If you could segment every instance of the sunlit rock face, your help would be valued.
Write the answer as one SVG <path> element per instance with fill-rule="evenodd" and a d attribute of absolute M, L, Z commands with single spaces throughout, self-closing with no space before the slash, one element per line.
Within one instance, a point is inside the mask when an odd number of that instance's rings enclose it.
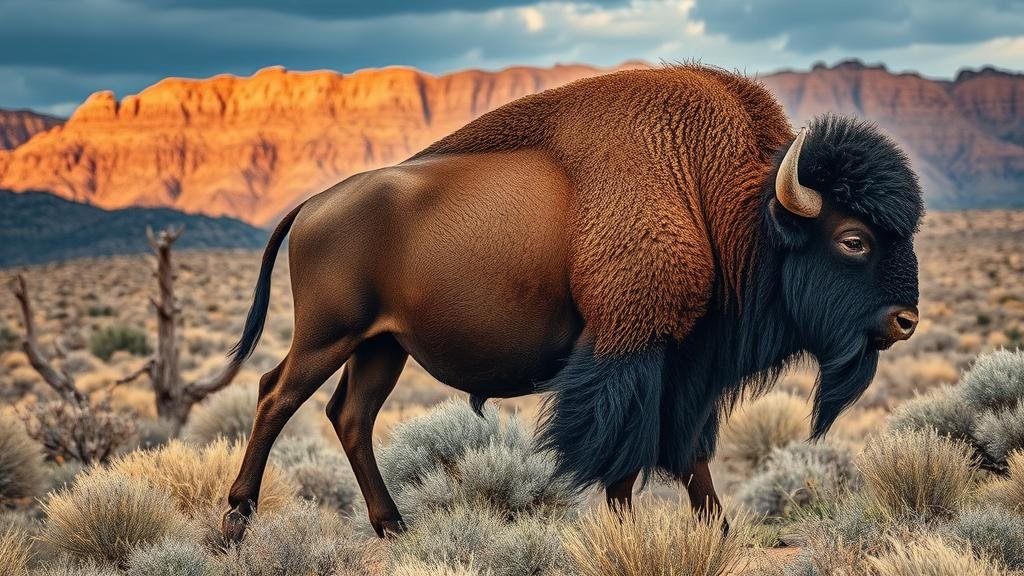
<path fill-rule="evenodd" d="M 551 68 L 514 67 L 496 72 L 464 71 L 438 77 L 401 67 L 359 71 L 349 76 L 330 71 L 291 72 L 275 66 L 245 78 L 225 75 L 203 80 L 168 78 L 136 94 L 117 99 L 111 92 L 96 92 L 62 125 L 43 126 L 45 132 L 7 152 L 0 151 L 0 188 L 50 191 L 67 198 L 112 208 L 136 205 L 173 207 L 184 211 L 231 216 L 265 226 L 301 200 L 354 173 L 398 162 L 481 114 L 521 96 L 608 71 L 588 66 L 558 66 Z M 831 68 L 819 66 L 808 72 L 783 72 L 763 77 L 765 84 L 776 93 L 797 126 L 824 110 L 855 114 L 877 121 L 908 149 L 923 180 L 929 203 L 934 206 L 1006 206 L 1024 202 L 1024 120 L 1019 113 L 1024 97 L 1024 77 L 990 70 L 962 74 L 953 82 L 936 81 L 848 61 Z"/>

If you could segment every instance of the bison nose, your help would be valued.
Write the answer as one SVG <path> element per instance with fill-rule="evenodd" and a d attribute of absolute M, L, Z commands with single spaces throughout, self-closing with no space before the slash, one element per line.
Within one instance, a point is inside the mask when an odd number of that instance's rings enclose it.
<path fill-rule="evenodd" d="M 918 311 L 915 306 L 910 308 L 902 307 L 893 307 L 889 313 L 889 334 L 893 340 L 905 340 L 911 337 L 915 331 L 919 321 Z"/>

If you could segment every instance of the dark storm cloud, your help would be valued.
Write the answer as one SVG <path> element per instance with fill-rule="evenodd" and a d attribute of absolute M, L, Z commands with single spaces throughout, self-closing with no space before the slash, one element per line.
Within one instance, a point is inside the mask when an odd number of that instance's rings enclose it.
<path fill-rule="evenodd" d="M 865 0 L 858 2 L 806 2 L 802 0 L 704 0 L 699 0 L 689 16 L 705 23 L 707 32 L 724 34 L 734 40 L 751 41 L 785 37 L 787 48 L 804 52 L 814 52 L 829 48 L 858 49 L 875 49 L 907 46 L 913 44 L 959 44 L 991 39 L 1002 36 L 1019 36 L 1024 28 L 1024 0 Z"/>
<path fill-rule="evenodd" d="M 303 1 L 295 0 L 282 2 L 273 0 L 140 0 L 141 3 L 161 7 L 187 7 L 205 10 L 215 10 L 227 8 L 258 9 L 276 12 L 321 17 L 350 19 L 401 14 L 426 14 L 451 11 L 481 12 L 498 8 L 517 7 L 537 4 L 537 0 L 384 0 L 370 1 L 348 0 L 311 0 Z M 610 6 L 627 4 L 629 0 L 586 0 L 584 3 L 596 6 Z"/>
<path fill-rule="evenodd" d="M 971 3 L 948 0 L 865 0 L 857 4 L 787 0 L 696 0 L 695 7 L 683 0 L 366 0 L 273 1 L 269 0 L 0 0 L 0 107 L 33 107 L 64 111 L 97 89 L 113 89 L 122 97 L 166 76 L 203 77 L 221 73 L 249 74 L 265 66 L 278 64 L 297 70 L 324 68 L 344 71 L 395 64 L 411 65 L 436 73 L 469 66 L 495 67 L 515 63 L 548 65 L 556 62 L 579 61 L 607 65 L 638 57 L 656 60 L 698 57 L 728 66 L 774 68 L 789 65 L 804 66 L 824 51 L 831 58 L 892 47 L 887 56 L 913 43 L 945 44 L 987 39 L 1024 30 L 1024 0 L 989 0 Z M 777 49 L 779 37 L 787 39 L 787 50 Z M 694 22 L 703 21 L 706 36 Z"/>
<path fill-rule="evenodd" d="M 481 58 L 506 56 L 525 58 L 551 48 L 554 35 L 529 35 L 521 19 L 509 14 L 499 20 L 464 11 L 424 14 L 401 13 L 376 18 L 328 18 L 242 7 L 242 0 L 228 0 L 237 7 L 213 9 L 205 2 L 203 8 L 166 7 L 116 0 L 0 0 L 0 69 L 14 75 L 0 79 L 0 106 L 48 106 L 67 101 L 80 101 L 92 91 L 101 88 L 139 89 L 138 79 L 171 76 L 202 77 L 224 72 L 247 74 L 267 65 L 280 64 L 293 69 L 327 68 L 345 70 L 402 63 L 430 68 L 438 63 L 455 60 L 471 51 Z M 86 88 L 80 80 L 95 74 L 97 82 Z M 105 84 L 98 82 L 100 77 L 124 81 Z M 399 2 L 383 3 L 399 10 Z"/>

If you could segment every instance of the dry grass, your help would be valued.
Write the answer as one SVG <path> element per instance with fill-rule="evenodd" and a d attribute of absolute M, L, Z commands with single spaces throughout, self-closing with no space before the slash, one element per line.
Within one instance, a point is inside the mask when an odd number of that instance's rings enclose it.
<path fill-rule="evenodd" d="M 0 567 L 3 567 L 5 576 L 28 576 L 28 564 L 32 556 L 32 547 L 29 535 L 19 530 L 15 526 L 10 526 L 0 534 Z"/>
<path fill-rule="evenodd" d="M 931 429 L 916 431 L 894 432 L 870 440 L 855 462 L 862 475 L 866 493 L 882 511 L 897 518 L 908 513 L 929 517 L 951 513 L 959 509 L 968 499 L 976 467 L 972 459 L 972 452 L 965 444 L 941 436 Z"/>
<path fill-rule="evenodd" d="M 808 435 L 808 420 L 809 408 L 803 400 L 794 395 L 783 392 L 774 392 L 752 402 L 745 403 L 732 414 L 722 432 L 719 448 L 722 457 L 741 461 L 754 468 L 766 459 L 773 450 L 787 445 L 794 441 L 805 439 Z"/>
<path fill-rule="evenodd" d="M 454 566 L 443 564 L 431 564 L 416 560 L 411 560 L 395 567 L 392 572 L 392 576 L 482 576 L 481 573 L 471 566 L 462 565 Z"/>
<path fill-rule="evenodd" d="M 175 441 L 155 450 L 132 452 L 112 462 L 110 467 L 115 473 L 145 481 L 162 490 L 171 496 L 176 507 L 190 517 L 194 517 L 210 508 L 220 507 L 239 469 L 244 447 L 238 443 L 230 444 L 225 440 L 220 440 L 200 448 L 181 441 Z M 268 466 L 263 479 L 259 504 L 261 512 L 270 512 L 281 509 L 294 498 L 295 489 L 284 473 L 272 466 Z"/>
<path fill-rule="evenodd" d="M 969 549 L 952 545 L 936 536 L 928 536 L 918 541 L 907 543 L 894 538 L 890 543 L 891 549 L 888 553 L 868 560 L 870 567 L 869 576 L 1001 576 L 1008 575 L 1007 571 L 991 560 L 974 556 Z"/>
<path fill-rule="evenodd" d="M 983 499 L 1013 510 L 1024 511 L 1024 452 L 1019 451 L 1010 455 L 1007 462 L 1008 472 L 1006 477 L 993 480 L 982 487 Z"/>
<path fill-rule="evenodd" d="M 133 477 L 100 468 L 96 468 L 78 478 L 70 489 L 51 494 L 42 506 L 46 519 L 41 537 L 47 544 L 73 557 L 117 565 L 123 564 L 134 547 L 152 543 L 183 527 L 185 519 L 177 509 L 168 493 L 153 486 L 143 478 Z"/>
<path fill-rule="evenodd" d="M 15 414 L 4 411 L 0 413 L 0 503 L 9 500 L 34 496 L 38 494 L 43 482 L 43 455 L 40 445 L 27 436 L 24 424 Z"/>
<path fill-rule="evenodd" d="M 633 511 L 620 513 L 602 506 L 582 516 L 575 526 L 564 531 L 562 542 L 576 571 L 583 576 L 642 576 L 679 575 L 708 576 L 725 574 L 740 567 L 744 560 L 744 540 L 742 527 L 735 527 L 727 538 L 718 523 L 704 521 L 693 515 L 688 504 L 668 502 L 642 498 L 634 500 Z"/>

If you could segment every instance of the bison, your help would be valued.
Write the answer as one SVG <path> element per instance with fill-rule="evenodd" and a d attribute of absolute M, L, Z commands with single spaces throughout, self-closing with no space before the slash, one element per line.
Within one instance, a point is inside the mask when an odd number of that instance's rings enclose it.
<path fill-rule="evenodd" d="M 229 491 L 224 534 L 237 540 L 257 505 L 261 480 L 272 443 L 293 413 L 344 363 L 341 379 L 326 410 L 353 468 L 377 534 L 403 531 L 403 519 L 380 475 L 372 447 L 373 423 L 410 355 L 441 382 L 467 393 L 477 409 L 488 399 L 547 392 L 538 429 L 538 443 L 558 455 L 558 469 L 577 486 L 603 485 L 610 502 L 628 503 L 636 477 L 657 472 L 685 481 L 694 508 L 708 514 L 720 507 L 706 463 L 713 456 L 720 420 L 741 397 L 765 392 L 792 361 L 810 354 L 820 367 L 813 403 L 812 437 L 819 437 L 869 385 L 881 350 L 912 335 L 918 320 L 917 264 L 912 242 L 923 210 L 920 187 L 903 151 L 876 128 L 858 119 L 826 115 L 794 135 L 780 106 L 758 82 L 699 64 L 620 72 L 583 80 L 514 101 L 475 120 L 397 166 L 358 174 L 309 199 L 286 215 L 269 238 L 247 320 L 231 361 L 238 366 L 253 352 L 265 322 L 274 258 L 290 229 L 290 273 L 294 297 L 294 333 L 287 357 L 261 379 L 255 422 L 238 476 Z"/>

